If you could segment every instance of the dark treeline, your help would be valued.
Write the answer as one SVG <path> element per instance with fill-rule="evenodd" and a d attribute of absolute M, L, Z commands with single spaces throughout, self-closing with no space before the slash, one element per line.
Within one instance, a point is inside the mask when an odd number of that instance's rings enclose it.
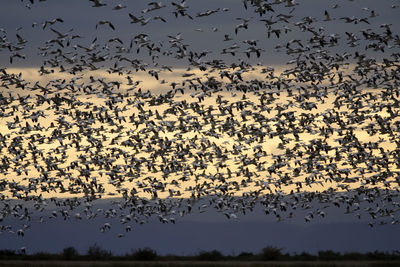
<path fill-rule="evenodd" d="M 23 251 L 5 250 L 0 250 L 0 260 L 40 260 L 91 261 L 105 260 L 110 261 L 201 261 L 342 261 L 380 261 L 400 261 L 400 251 L 386 252 L 377 251 L 364 253 L 356 252 L 350 252 L 342 253 L 329 250 L 321 250 L 316 254 L 312 254 L 305 252 L 292 254 L 288 253 L 284 253 L 282 248 L 271 246 L 264 247 L 259 253 L 245 252 L 235 255 L 225 255 L 218 250 L 206 251 L 201 251 L 194 255 L 187 256 L 167 254 L 169 255 L 160 255 L 154 250 L 150 248 L 146 248 L 134 250 L 124 255 L 113 255 L 111 251 L 106 250 L 96 244 L 88 248 L 86 254 L 81 254 L 73 247 L 65 247 L 61 253 L 52 253 L 40 252 L 33 254 L 27 254 Z"/>

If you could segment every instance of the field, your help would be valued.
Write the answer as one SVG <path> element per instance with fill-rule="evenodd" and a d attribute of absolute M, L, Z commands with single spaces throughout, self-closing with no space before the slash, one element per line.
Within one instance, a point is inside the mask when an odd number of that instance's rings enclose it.
<path fill-rule="evenodd" d="M 311 261 L 289 261 L 253 262 L 236 262 L 228 261 L 212 262 L 184 261 L 186 262 L 178 261 L 146 262 L 140 261 L 141 262 L 135 261 L 0 261 L 0 266 L 13 267 L 11 266 L 48 267 L 53 266 L 57 267 L 66 266 L 105 266 L 109 267 L 130 266 L 195 266 L 263 266 L 271 267 L 290 266 L 301 266 L 326 267 L 345 266 L 349 267 L 353 266 L 357 267 L 366 266 L 382 267 L 387 266 L 400 266 L 400 261 L 325 261 L 321 262 Z"/>

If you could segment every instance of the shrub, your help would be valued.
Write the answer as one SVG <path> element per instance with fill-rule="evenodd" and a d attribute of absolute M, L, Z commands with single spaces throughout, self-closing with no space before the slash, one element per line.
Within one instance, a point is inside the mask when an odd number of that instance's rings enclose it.
<path fill-rule="evenodd" d="M 318 251 L 318 256 L 319 260 L 326 261 L 335 260 L 340 259 L 341 256 L 340 253 L 332 251 L 333 250 L 327 250 L 325 251 Z"/>
<path fill-rule="evenodd" d="M 59 255 L 54 254 L 46 252 L 38 252 L 36 253 L 27 257 L 32 260 L 40 260 L 44 261 L 55 260 L 60 257 L 59 256 Z"/>
<path fill-rule="evenodd" d="M 202 251 L 198 254 L 197 259 L 201 261 L 218 261 L 223 259 L 223 257 L 222 253 L 217 250 L 214 250 L 210 251 Z"/>
<path fill-rule="evenodd" d="M 72 260 L 76 259 L 79 255 L 78 251 L 73 247 L 67 247 L 63 249 L 62 256 L 64 260 Z"/>
<path fill-rule="evenodd" d="M 7 259 L 15 257 L 17 255 L 15 251 L 14 250 L 10 250 L 6 249 L 4 250 L 0 250 L 0 259 Z"/>
<path fill-rule="evenodd" d="M 296 254 L 293 256 L 291 256 L 291 260 L 306 261 L 313 261 L 317 260 L 317 256 L 309 254 L 309 253 L 303 251 L 301 254 Z"/>
<path fill-rule="evenodd" d="M 358 252 L 348 252 L 346 253 L 341 257 L 345 260 L 350 260 L 354 261 L 365 260 L 366 258 L 365 254 L 362 254 Z"/>
<path fill-rule="evenodd" d="M 254 258 L 254 254 L 250 252 L 242 252 L 236 257 L 240 260 L 250 260 Z"/>
<path fill-rule="evenodd" d="M 101 248 L 101 247 L 96 244 L 93 245 L 88 248 L 87 256 L 92 260 L 100 260 L 104 259 L 109 258 L 113 255 L 112 254 L 111 252 Z"/>
<path fill-rule="evenodd" d="M 272 246 L 267 246 L 262 249 L 261 256 L 262 260 L 270 261 L 275 260 L 279 260 L 279 259 L 282 255 L 282 248 L 280 248 Z"/>
<path fill-rule="evenodd" d="M 134 260 L 143 261 L 152 261 L 156 259 L 157 258 L 157 254 L 156 251 L 150 248 L 145 248 L 143 249 L 139 249 L 135 251 L 131 254 L 131 258 Z"/>

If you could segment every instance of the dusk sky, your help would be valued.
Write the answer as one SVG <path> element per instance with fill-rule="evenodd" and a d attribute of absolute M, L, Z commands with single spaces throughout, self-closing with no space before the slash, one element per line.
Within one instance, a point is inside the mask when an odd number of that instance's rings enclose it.
<path fill-rule="evenodd" d="M 82 252 L 94 242 L 118 254 L 128 252 L 130 248 L 151 247 L 163 253 L 194 253 L 201 250 L 217 249 L 229 253 L 258 250 L 267 245 L 277 245 L 291 252 L 331 249 L 341 251 L 398 250 L 399 227 L 400 143 L 400 63 L 400 0 L 339 0 L 335 1 L 301 0 L 252 1 L 248 0 L 161 1 L 62 0 L 28 1 L 2 0 L 0 13 L 0 249 L 27 247 L 27 252 L 58 251 L 71 244 Z"/>
<path fill-rule="evenodd" d="M 331 34 L 358 31 L 365 29 L 379 29 L 380 24 L 392 24 L 392 30 L 398 33 L 399 26 L 397 20 L 399 9 L 391 7 L 398 5 L 398 1 L 390 0 L 379 2 L 371 0 L 359 1 L 330 1 L 304 0 L 292 13 L 293 7 L 287 7 L 283 4 L 273 6 L 275 13 L 259 16 L 252 8 L 244 9 L 242 1 L 238 0 L 205 1 L 187 1 L 188 12 L 195 20 L 184 17 L 175 18 L 173 14 L 174 7 L 170 4 L 165 3 L 166 7 L 146 13 L 140 12 L 148 7 L 148 1 L 104 1 L 108 5 L 100 8 L 92 8 L 92 2 L 86 1 L 72 0 L 67 2 L 58 0 L 39 2 L 32 5 L 27 1 L 4 0 L 2 4 L 1 17 L 1 28 L 6 29 L 8 39 L 15 41 L 17 32 L 29 42 L 26 48 L 27 60 L 16 60 L 14 64 L 5 66 L 25 66 L 38 65 L 42 64 L 42 58 L 37 56 L 37 48 L 56 36 L 50 29 L 51 27 L 61 32 L 72 30 L 70 35 L 79 35 L 83 38 L 74 39 L 76 43 L 89 45 L 95 37 L 103 41 L 116 37 L 120 38 L 127 46 L 133 37 L 141 33 L 147 34 L 150 40 L 156 42 L 168 40 L 168 35 L 175 35 L 181 33 L 185 44 L 189 45 L 190 49 L 197 51 L 210 50 L 209 58 L 221 58 L 220 51 L 229 44 L 235 43 L 244 48 L 243 40 L 258 40 L 265 51 L 260 59 L 251 58 L 255 63 L 261 62 L 265 65 L 285 64 L 287 59 L 284 50 L 277 54 L 273 48 L 279 44 L 284 45 L 288 40 L 299 39 L 305 40 L 311 37 L 310 33 L 300 31 L 293 26 L 289 26 L 290 32 L 283 34 L 278 38 L 273 34 L 269 39 L 265 21 L 260 21 L 280 14 L 293 15 L 290 21 L 295 23 L 306 17 L 315 19 L 315 26 L 324 28 L 327 35 Z M 152 20 L 144 26 L 130 23 L 129 13 L 146 18 L 156 16 L 166 17 L 167 23 L 158 20 Z M 376 12 L 376 17 L 370 18 L 371 24 L 362 23 L 354 24 L 345 23 L 342 17 L 369 17 L 372 10 Z M 248 30 L 242 29 L 235 36 L 235 26 L 242 22 L 236 18 L 250 19 Z M 96 29 L 96 23 L 101 20 L 109 20 L 116 27 L 115 31 L 105 25 Z M 43 23 L 61 17 L 65 23 L 58 22 L 43 29 Z M 196 17 L 196 14 L 220 8 L 218 12 L 208 16 Z M 225 33 L 234 38 L 232 42 L 223 42 Z M 333 20 L 325 21 L 324 10 L 328 11 Z M 127 7 L 119 10 L 112 10 L 118 3 Z M 7 63 L 7 53 L 2 53 L 2 62 Z M 277 26 L 284 26 L 283 21 L 278 21 Z M 244 53 L 238 53 L 239 57 L 245 59 Z M 343 49 L 344 45 L 329 49 Z M 232 60 L 231 55 L 223 58 Z M 345 35 L 340 42 L 344 43 Z M 180 62 L 173 62 L 177 64 L 185 64 Z M 31 8 L 23 7 L 28 4 Z M 224 7 L 229 11 L 222 11 Z M 336 3 L 338 8 L 333 8 Z"/>

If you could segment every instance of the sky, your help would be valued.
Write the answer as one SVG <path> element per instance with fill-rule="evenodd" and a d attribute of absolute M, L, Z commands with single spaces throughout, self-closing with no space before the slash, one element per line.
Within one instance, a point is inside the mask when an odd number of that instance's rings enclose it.
<path fill-rule="evenodd" d="M 127 43 L 137 34 L 142 33 L 149 35 L 149 39 L 155 42 L 168 40 L 167 36 L 181 33 L 185 44 L 195 51 L 212 50 L 210 57 L 221 57 L 218 52 L 232 42 L 244 47 L 242 40 L 258 40 L 262 45 L 265 51 L 260 58 L 251 58 L 251 62 L 260 62 L 264 65 L 270 65 L 285 64 L 286 56 L 284 52 L 276 53 L 274 47 L 292 39 L 303 39 L 312 37 L 309 33 L 303 32 L 291 26 L 287 36 L 283 35 L 279 38 L 272 36 L 268 38 L 265 23 L 259 20 L 267 16 L 261 17 L 254 13 L 250 7 L 245 11 L 241 0 L 203 1 L 187 1 L 188 12 L 195 20 L 184 17 L 175 18 L 172 13 L 173 5 L 143 14 L 141 11 L 149 7 L 146 1 L 105 1 L 108 5 L 97 9 L 91 7 L 92 2 L 86 1 L 72 0 L 67 2 L 58 0 L 39 2 L 32 5 L 26 1 L 20 1 L 4 0 L 2 4 L 0 27 L 7 31 L 7 37 L 11 40 L 15 40 L 17 32 L 29 42 L 26 52 L 28 56 L 26 60 L 17 61 L 12 65 L 25 66 L 37 65 L 41 63 L 41 58 L 37 56 L 37 48 L 56 35 L 50 30 L 51 26 L 62 33 L 71 30 L 73 34 L 80 35 L 83 39 L 78 39 L 79 43 L 89 45 L 96 36 L 99 40 L 106 40 L 116 37 Z M 399 26 L 396 20 L 399 8 L 390 8 L 399 1 L 387 0 L 380 2 L 370 0 L 362 1 L 337 1 L 323 2 L 315 0 L 306 0 L 290 14 L 294 16 L 291 21 L 299 21 L 303 18 L 309 16 L 318 20 L 317 25 L 323 26 L 328 34 L 372 28 L 376 28 L 383 23 L 392 24 L 393 30 L 397 31 Z M 165 17 L 168 23 L 164 23 L 159 20 L 152 20 L 144 26 L 130 23 L 129 13 L 146 18 L 153 16 Z M 377 16 L 369 19 L 374 22 L 369 25 L 365 23 L 353 24 L 345 23 L 342 17 L 369 17 L 371 10 L 375 11 Z M 239 29 L 236 36 L 234 28 L 241 22 L 236 18 L 245 18 L 250 20 L 248 31 Z M 194 17 L 199 13 L 217 8 L 230 10 L 223 11 L 204 17 Z M 96 28 L 96 23 L 101 20 L 107 20 L 112 22 L 116 29 L 115 31 L 106 26 Z M 274 6 L 276 14 L 289 14 L 293 7 Z M 48 26 L 43 30 L 43 23 L 61 17 L 64 22 Z M 325 9 L 335 20 L 323 22 Z M 223 42 L 226 33 L 235 39 L 231 42 Z M 117 10 L 112 8 L 120 3 L 127 8 Z M 168 58 L 168 64 L 182 65 L 182 62 L 173 62 Z M 2 62 L 7 62 L 6 53 L 2 53 Z M 244 53 L 238 53 L 241 58 L 246 58 Z M 335 2 L 340 6 L 333 9 Z M 25 8 L 28 3 L 31 7 Z M 283 24 L 278 21 L 279 27 Z M 38 24 L 32 27 L 33 22 Z M 17 20 L 15 14 L 18 14 Z M 231 57 L 222 57 L 227 59 Z"/>
<path fill-rule="evenodd" d="M 298 212 L 294 218 L 286 218 L 278 222 L 273 215 L 265 215 L 262 207 L 257 207 L 254 211 L 238 215 L 238 219 L 230 220 L 224 215 L 211 210 L 204 213 L 195 210 L 192 214 L 177 218 L 176 223 L 163 224 L 155 217 L 143 224 L 128 223 L 133 229 L 129 232 L 125 231 L 126 224 L 121 224 L 118 218 L 104 218 L 99 216 L 93 219 L 87 220 L 52 218 L 49 210 L 40 214 L 46 222 L 40 223 L 37 215 L 32 219 L 31 228 L 25 230 L 25 236 L 21 237 L 4 231 L 0 236 L 0 249 L 10 249 L 18 251 L 22 247 L 26 248 L 27 253 L 47 252 L 54 253 L 59 253 L 66 247 L 73 246 L 82 254 L 86 254 L 89 247 L 96 244 L 116 255 L 123 255 L 141 248 L 151 248 L 161 255 L 173 254 L 178 255 L 195 255 L 202 251 L 211 251 L 215 249 L 226 255 L 237 255 L 243 252 L 259 253 L 265 246 L 273 246 L 282 248 L 284 253 L 297 254 L 304 252 L 315 254 L 322 250 L 331 250 L 342 253 L 349 252 L 364 252 L 382 251 L 391 252 L 399 250 L 398 239 L 398 226 L 389 224 L 369 226 L 370 215 L 365 212 L 361 212 L 361 219 L 356 219 L 354 214 L 345 214 L 341 208 L 335 207 L 325 209 L 326 218 L 319 217 L 309 223 L 304 222 L 305 211 Z M 106 223 L 111 223 L 111 230 L 100 234 L 100 229 Z M 95 204 L 96 208 L 108 208 L 110 204 L 106 201 Z M 13 218 L 15 224 L 23 224 Z M 317 203 L 316 207 L 323 208 Z"/>
<path fill-rule="evenodd" d="M 151 1 L 103 1 L 107 6 L 93 7 L 92 1 L 72 0 L 22 1 L 2 0 L 0 14 L 0 66 L 2 70 L 1 101 L 6 107 L 1 110 L 0 124 L 2 165 L 0 175 L 3 198 L 15 199 L 18 186 L 33 196 L 47 198 L 82 197 L 89 187 L 98 183 L 96 197 L 108 198 L 136 190 L 139 196 L 148 199 L 186 199 L 197 192 L 218 195 L 216 202 L 231 201 L 224 186 L 237 197 L 244 196 L 247 202 L 260 187 L 263 199 L 269 193 L 278 195 L 278 200 L 267 203 L 267 209 L 274 214 L 279 207 L 280 195 L 301 191 L 324 192 L 323 201 L 344 203 L 336 216 L 321 219 L 321 207 L 316 204 L 308 211 L 307 204 L 298 210 L 290 209 L 297 217 L 278 224 L 274 216 L 263 216 L 263 209 L 255 211 L 253 216 L 237 216 L 239 204 L 233 200 L 216 215 L 215 206 L 207 205 L 207 212 L 183 217 L 174 224 L 161 224 L 157 218 L 143 225 L 135 224 L 133 232 L 120 239 L 115 236 L 124 229 L 115 218 L 111 233 L 100 233 L 101 226 L 108 221 L 101 212 L 97 222 L 57 219 L 41 224 L 25 220 L 23 208 L 15 207 L 22 220 L 11 218 L 8 201 L 1 201 L 3 225 L 11 225 L 12 233 L 5 230 L 0 234 L 0 247 L 16 249 L 25 245 L 30 252 L 59 250 L 68 245 L 78 246 L 81 252 L 96 241 L 120 254 L 129 249 L 147 246 L 164 253 L 189 253 L 216 248 L 226 253 L 249 250 L 254 252 L 266 245 L 279 245 L 291 252 L 305 250 L 316 252 L 320 248 L 344 251 L 398 250 L 398 204 L 384 201 L 391 192 L 397 197 L 400 165 L 396 165 L 398 128 L 388 135 L 378 118 L 389 118 L 393 130 L 398 126 L 398 95 L 388 96 L 370 81 L 384 78 L 356 74 L 359 69 L 372 67 L 385 73 L 398 73 L 398 63 L 384 63 L 398 57 L 400 1 L 396 0 L 335 1 L 299 0 L 291 7 L 286 0 L 261 16 L 249 3 L 246 10 L 241 0 L 186 1 L 183 13 L 174 14 L 178 2 L 162 1 L 166 8 L 149 11 Z M 376 175 L 378 188 L 387 190 L 365 207 L 363 220 L 342 218 L 347 206 L 353 216 L 359 209 L 352 201 L 325 192 L 374 187 Z M 307 169 L 307 158 L 291 156 L 290 150 L 312 152 L 325 143 L 335 148 L 323 154 L 314 167 L 325 170 L 325 176 L 311 171 L 292 177 L 292 183 L 277 183 L 296 173 L 296 167 Z M 343 135 L 351 127 L 357 140 L 370 149 L 376 160 L 372 168 L 367 160 L 358 160 L 356 166 L 349 164 L 356 152 Z M 303 80 L 297 70 L 305 65 L 318 77 L 318 70 L 326 66 L 330 68 L 321 81 Z M 18 156 L 13 149 L 19 150 L 18 137 L 23 137 L 20 147 L 30 149 L 33 144 L 45 157 L 34 164 L 34 156 Z M 382 50 L 367 45 L 385 43 L 379 39 L 364 40 L 369 33 L 387 34 L 389 26 L 392 37 Z M 332 123 L 334 131 L 324 139 L 322 132 L 329 124 L 325 118 L 337 115 L 350 125 L 346 130 L 340 123 Z M 309 41 L 315 35 L 337 40 L 337 45 L 312 46 Z M 302 123 L 298 133 L 276 134 L 293 120 Z M 172 147 L 164 156 L 155 156 L 156 172 L 142 164 L 153 157 L 167 145 Z M 330 167 L 339 169 L 341 181 L 325 180 Z M 379 219 L 369 228 L 368 213 L 385 216 L 384 225 L 379 226 Z M 240 92 L 240 86 L 260 86 L 264 86 L 261 91 Z M 398 88 L 398 80 L 383 81 L 379 86 Z M 188 167 L 184 170 L 161 172 L 178 163 Z M 55 206 L 39 214 L 30 204 L 32 215 L 46 217 Z M 75 104 L 53 105 L 61 96 Z M 70 190 L 44 190 L 60 183 Z M 323 95 L 309 97 L 301 91 L 315 90 Z M 260 142 L 257 138 L 258 130 L 271 133 Z M 174 218 L 187 207 L 173 206 Z M 385 156 L 389 158 L 388 177 L 384 177 Z M 372 100 L 358 109 L 353 105 L 366 99 Z M 166 216 L 157 205 L 150 213 Z M 143 143 L 139 150 L 129 146 L 129 142 Z M 25 238 L 15 234 L 20 227 L 25 228 Z M 253 182 L 245 182 L 246 171 L 251 173 Z M 49 166 L 46 162 L 53 162 L 66 174 Z M 256 114 L 263 114 L 267 120 L 258 122 Z M 105 146 L 100 149 L 92 145 L 101 140 Z M 335 70 L 333 59 L 344 61 Z M 368 202 L 372 196 L 365 193 L 361 201 Z M 228 174 L 236 177 L 227 183 L 223 181 Z M 360 90 L 346 91 L 348 83 Z M 107 122 L 106 113 L 119 123 Z M 369 128 L 383 133 L 370 135 Z M 44 130 L 26 130 L 31 127 L 43 127 Z M 190 148 L 185 157 L 181 157 L 186 146 Z M 74 233 L 83 239 L 68 239 Z M 312 105 L 317 102 L 315 108 L 307 109 L 304 105 Z M 157 197 L 152 190 L 161 186 Z M 287 156 L 287 165 L 278 165 Z M 371 58 L 367 63 L 360 63 L 362 58 Z M 356 121 L 361 112 L 364 117 L 361 122 Z M 88 170 L 92 171 L 89 177 L 81 174 Z M 182 128 L 178 124 L 191 126 L 190 130 Z M 238 129 L 250 131 L 241 136 Z M 196 179 L 212 183 L 201 185 Z M 130 23 L 136 17 L 143 22 Z M 309 183 L 308 179 L 316 179 L 319 183 Z M 25 189 L 36 184 L 37 190 Z M 262 164 L 251 164 L 255 158 Z M 118 3 L 124 8 L 114 10 Z M 296 49 L 304 49 L 300 56 Z M 206 169 L 200 165 L 208 161 Z M 233 122 L 235 131 L 228 127 Z M 132 181 L 121 181 L 128 176 Z M 312 223 L 306 223 L 312 214 Z M 274 168 L 284 170 L 273 173 Z M 272 30 L 280 30 L 279 36 Z M 304 118 L 312 118 L 311 124 Z M 128 165 L 127 155 L 132 157 Z M 140 163 L 142 169 L 133 166 Z"/>

